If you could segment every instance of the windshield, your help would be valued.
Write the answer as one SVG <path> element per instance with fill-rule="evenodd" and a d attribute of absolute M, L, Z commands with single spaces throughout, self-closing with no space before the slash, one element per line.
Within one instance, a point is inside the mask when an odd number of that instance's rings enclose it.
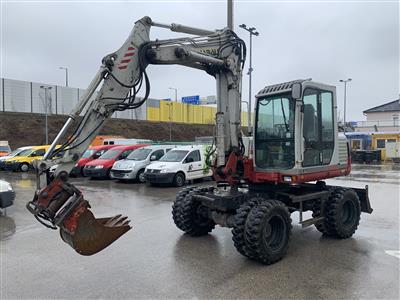
<path fill-rule="evenodd" d="M 92 155 L 97 151 L 93 149 L 90 149 L 86 150 L 84 154 L 83 153 L 82 158 L 88 158 L 92 156 Z"/>
<path fill-rule="evenodd" d="M 138 161 L 145 160 L 150 153 L 151 151 L 151 149 L 147 149 L 141 148 L 133 151 L 127 158 L 127 160 L 133 160 Z"/>
<path fill-rule="evenodd" d="M 23 153 L 21 152 L 25 150 L 18 149 L 16 149 L 10 153 L 9 156 L 20 156 L 20 153 Z"/>
<path fill-rule="evenodd" d="M 168 152 L 160 159 L 158 160 L 161 162 L 178 162 L 182 161 L 189 151 L 185 150 L 172 150 Z"/>
<path fill-rule="evenodd" d="M 255 148 L 256 165 L 261 168 L 278 169 L 288 169 L 293 167 L 294 163 L 294 116 L 295 102 L 288 94 L 283 95 L 277 95 L 259 99 L 257 105 L 256 133 Z"/>
<path fill-rule="evenodd" d="M 19 156 L 28 156 L 32 151 L 33 153 L 33 149 L 26 149 L 28 150 L 23 150 L 22 152 L 17 155 Z"/>
<path fill-rule="evenodd" d="M 99 159 L 113 159 L 117 157 L 122 151 L 120 150 L 111 150 L 113 149 L 109 150 L 99 157 Z"/>

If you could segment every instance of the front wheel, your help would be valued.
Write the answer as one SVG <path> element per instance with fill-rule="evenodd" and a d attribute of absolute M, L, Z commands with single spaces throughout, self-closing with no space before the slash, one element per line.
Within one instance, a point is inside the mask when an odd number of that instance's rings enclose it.
<path fill-rule="evenodd" d="M 264 264 L 271 264 L 276 262 L 283 258 L 287 252 L 290 233 L 291 233 L 291 222 L 290 213 L 284 203 L 274 200 L 266 200 L 254 207 L 250 212 L 247 218 L 245 230 L 246 253 L 248 257 Z"/>
<path fill-rule="evenodd" d="M 182 173 L 181 172 L 177 173 L 174 177 L 173 181 L 173 185 L 177 187 L 181 187 L 185 184 L 186 180 L 185 179 L 185 175 Z"/>
<path fill-rule="evenodd" d="M 29 164 L 25 163 L 21 163 L 19 167 L 19 170 L 22 172 L 27 172 L 29 169 Z"/>
<path fill-rule="evenodd" d="M 144 173 L 144 169 L 142 169 L 138 171 L 136 177 L 136 181 L 140 183 L 142 183 L 146 182 Z"/>

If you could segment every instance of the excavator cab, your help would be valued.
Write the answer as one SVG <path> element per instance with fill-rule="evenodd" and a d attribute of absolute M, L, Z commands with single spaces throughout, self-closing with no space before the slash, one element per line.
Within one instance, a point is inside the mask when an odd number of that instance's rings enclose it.
<path fill-rule="evenodd" d="M 345 137 L 338 134 L 336 111 L 336 94 L 335 87 L 307 80 L 297 80 L 280 84 L 267 86 L 256 95 L 256 105 L 254 149 L 254 177 L 256 182 L 270 181 L 271 175 L 277 178 L 272 181 L 295 183 L 299 183 L 343 175 L 347 175 L 350 171 L 349 156 Z"/>

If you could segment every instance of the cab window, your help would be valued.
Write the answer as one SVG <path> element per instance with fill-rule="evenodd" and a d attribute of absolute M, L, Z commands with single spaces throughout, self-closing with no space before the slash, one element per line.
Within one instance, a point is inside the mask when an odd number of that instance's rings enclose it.
<path fill-rule="evenodd" d="M 155 159 L 154 160 L 156 161 L 160 159 L 164 154 L 164 150 L 160 149 L 162 150 L 157 150 L 153 152 L 151 156 L 153 156 L 151 157 L 155 156 Z"/>
<path fill-rule="evenodd" d="M 119 157 L 120 160 L 124 159 L 134 150 L 127 150 L 123 152 Z"/>
<path fill-rule="evenodd" d="M 45 150 L 43 149 L 39 149 L 37 150 L 31 153 L 33 154 L 29 155 L 32 157 L 39 156 L 44 156 L 45 152 Z"/>
<path fill-rule="evenodd" d="M 195 150 L 188 154 L 188 155 L 185 160 L 185 163 L 189 163 L 194 162 L 201 161 L 200 152 L 199 150 Z"/>

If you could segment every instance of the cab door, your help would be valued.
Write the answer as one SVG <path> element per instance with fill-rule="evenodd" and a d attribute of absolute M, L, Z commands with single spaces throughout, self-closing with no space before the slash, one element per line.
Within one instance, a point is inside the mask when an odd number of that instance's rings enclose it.
<path fill-rule="evenodd" d="M 201 158 L 200 151 L 198 150 L 192 150 L 186 157 L 184 161 L 184 167 L 187 174 L 186 178 L 189 179 L 194 179 L 199 178 L 203 176 L 202 173 L 203 171 Z"/>
<path fill-rule="evenodd" d="M 334 125 L 333 96 L 332 92 L 316 89 L 306 88 L 304 92 L 303 105 L 303 126 L 304 152 L 302 166 L 305 167 L 317 166 L 330 164 L 334 150 Z"/>

